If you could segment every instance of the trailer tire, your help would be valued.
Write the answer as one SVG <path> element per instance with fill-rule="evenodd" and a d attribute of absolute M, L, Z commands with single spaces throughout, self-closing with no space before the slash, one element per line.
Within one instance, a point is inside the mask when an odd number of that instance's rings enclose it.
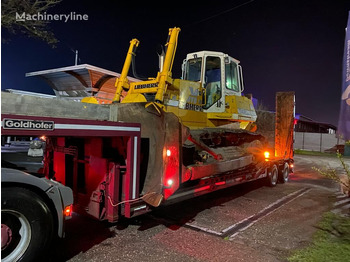
<path fill-rule="evenodd" d="M 269 171 L 268 173 L 267 180 L 267 185 L 271 187 L 273 187 L 277 185 L 278 179 L 278 169 L 276 165 L 273 165 Z"/>
<path fill-rule="evenodd" d="M 27 189 L 19 187 L 6 187 L 2 188 L 1 197 L 1 229 L 2 233 L 1 248 L 1 261 L 38 261 L 47 249 L 52 239 L 54 226 L 54 222 L 49 208 L 43 199 L 35 193 Z"/>
<path fill-rule="evenodd" d="M 279 180 L 281 183 L 285 183 L 289 181 L 289 166 L 287 162 L 285 162 L 283 167 L 284 168 L 279 171 Z"/>

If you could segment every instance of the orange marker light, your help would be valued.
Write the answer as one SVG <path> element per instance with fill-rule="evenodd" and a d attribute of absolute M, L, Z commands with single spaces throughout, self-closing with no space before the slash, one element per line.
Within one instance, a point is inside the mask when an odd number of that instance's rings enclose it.
<path fill-rule="evenodd" d="M 72 205 L 65 207 L 64 211 L 64 215 L 66 219 L 69 218 L 71 218 L 73 209 L 72 206 Z"/>
<path fill-rule="evenodd" d="M 266 151 L 264 152 L 264 156 L 266 159 L 270 158 L 270 152 Z"/>

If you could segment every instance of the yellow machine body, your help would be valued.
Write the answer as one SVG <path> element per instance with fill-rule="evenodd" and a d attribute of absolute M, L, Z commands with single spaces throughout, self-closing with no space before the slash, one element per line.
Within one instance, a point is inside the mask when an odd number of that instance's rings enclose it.
<path fill-rule="evenodd" d="M 185 125 L 192 129 L 198 129 L 208 127 L 214 127 L 239 128 L 254 131 L 252 124 L 256 121 L 256 115 L 252 100 L 241 95 L 244 88 L 243 83 L 242 71 L 239 61 L 221 52 L 203 51 L 188 54 L 182 65 L 182 79 L 172 79 L 172 68 L 176 50 L 180 29 L 175 27 L 170 29 L 167 43 L 165 56 L 162 65 L 156 77 L 145 81 L 129 83 L 127 77 L 133 56 L 134 56 L 139 43 L 138 39 L 133 39 L 130 43 L 130 45 L 121 75 L 116 82 L 116 90 L 114 98 L 114 103 L 137 103 L 144 102 L 155 103 L 159 107 L 168 112 L 171 112 L 178 116 Z M 88 98 L 82 102 L 98 103 L 97 99 Z M 126 96 L 122 96 L 122 90 L 127 91 Z"/>

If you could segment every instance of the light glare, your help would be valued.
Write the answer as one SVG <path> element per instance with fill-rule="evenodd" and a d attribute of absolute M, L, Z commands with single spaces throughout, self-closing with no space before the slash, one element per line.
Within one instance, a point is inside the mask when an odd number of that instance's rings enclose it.
<path fill-rule="evenodd" d="M 264 153 L 265 158 L 270 158 L 270 152 L 266 151 Z"/>
<path fill-rule="evenodd" d="M 172 181 L 174 180 L 170 179 L 167 181 L 167 185 L 170 186 L 172 186 L 174 182 Z"/>

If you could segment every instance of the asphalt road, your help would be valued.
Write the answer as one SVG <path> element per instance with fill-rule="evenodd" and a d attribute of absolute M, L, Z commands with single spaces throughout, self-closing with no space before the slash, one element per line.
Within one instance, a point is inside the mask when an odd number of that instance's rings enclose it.
<path fill-rule="evenodd" d="M 53 248 L 51 261 L 99 261 L 173 261 L 285 261 L 292 250 L 304 247 L 310 243 L 312 234 L 316 231 L 315 226 L 325 211 L 348 209 L 349 201 L 338 193 L 338 185 L 332 181 L 325 179 L 310 168 L 314 166 L 322 167 L 327 165 L 341 172 L 339 161 L 335 158 L 325 157 L 295 156 L 295 173 L 287 184 L 279 184 L 273 188 L 266 187 L 257 182 L 237 186 L 155 210 L 154 212 L 129 220 L 120 221 L 116 224 L 111 224 L 99 222 L 86 217 L 75 215 L 68 223 L 66 230 L 66 239 L 58 241 Z"/>

